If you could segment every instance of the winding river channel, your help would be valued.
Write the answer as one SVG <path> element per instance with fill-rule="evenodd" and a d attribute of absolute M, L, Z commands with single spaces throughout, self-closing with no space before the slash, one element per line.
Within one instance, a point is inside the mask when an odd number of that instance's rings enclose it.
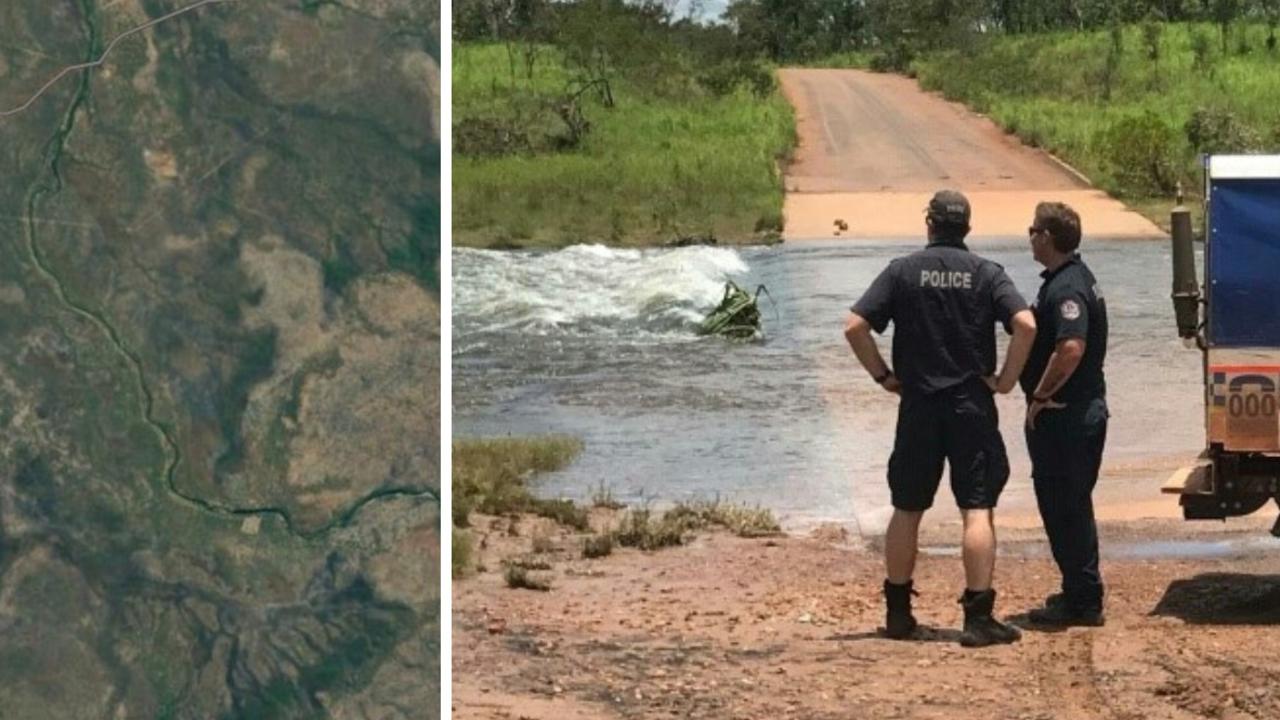
<path fill-rule="evenodd" d="M 75 95 L 45 148 L 43 178 L 28 190 L 25 203 L 26 221 L 24 225 L 26 248 L 33 265 L 55 291 L 60 302 L 70 311 L 89 321 L 103 332 L 114 349 L 127 359 L 139 391 L 142 417 L 162 442 L 167 459 L 163 472 L 164 483 L 172 498 L 202 511 L 230 517 L 251 516 L 271 516 L 281 518 L 290 533 L 305 539 L 321 537 L 338 528 L 348 526 L 363 508 L 371 503 L 398 497 L 429 497 L 439 501 L 439 494 L 435 489 L 410 486 L 383 487 L 360 498 L 336 514 L 324 526 L 302 531 L 288 511 L 280 507 L 241 507 L 221 503 L 184 492 L 176 482 L 177 469 L 183 459 L 179 445 L 167 425 L 156 417 L 154 396 L 147 382 L 138 353 L 129 348 L 109 319 L 100 312 L 71 299 L 62 280 L 54 270 L 41 250 L 37 221 L 39 204 L 62 191 L 64 186 L 60 165 L 65 147 L 88 96 L 91 80 L 89 69 L 97 66 L 105 56 L 96 11 L 91 3 L 83 2 L 81 6 L 88 43 L 89 60 L 71 69 L 82 68 L 77 78 Z M 144 28 L 203 6 L 229 0 L 203 0 L 148 24 Z M 139 30 L 135 29 L 114 39 L 108 49 L 121 39 Z M 65 76 L 65 72 L 56 76 L 50 84 Z M 15 114 L 26 107 L 21 106 L 8 114 Z M 26 105 L 40 98 L 38 92 Z"/>

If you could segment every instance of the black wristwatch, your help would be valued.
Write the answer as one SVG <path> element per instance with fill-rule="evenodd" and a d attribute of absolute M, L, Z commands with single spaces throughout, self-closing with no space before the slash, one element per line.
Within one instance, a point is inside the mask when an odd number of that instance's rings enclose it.
<path fill-rule="evenodd" d="M 873 381 L 878 385 L 882 385 L 888 379 L 893 376 L 893 372 L 891 369 L 887 369 L 883 374 L 879 376 L 873 377 Z"/>

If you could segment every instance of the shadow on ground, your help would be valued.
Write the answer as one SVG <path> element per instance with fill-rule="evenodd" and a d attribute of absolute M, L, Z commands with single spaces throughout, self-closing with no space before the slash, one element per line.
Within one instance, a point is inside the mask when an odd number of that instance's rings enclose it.
<path fill-rule="evenodd" d="M 910 638 L 904 640 L 901 642 L 916 642 L 957 643 L 960 636 L 960 630 L 948 628 L 942 628 L 926 625 L 920 625 Z M 828 637 L 827 640 L 838 642 L 854 642 L 870 640 L 882 640 L 887 639 L 883 627 L 879 627 L 874 630 L 836 634 Z"/>
<path fill-rule="evenodd" d="M 1172 616 L 1196 624 L 1247 624 L 1270 625 L 1280 624 L 1280 575 L 1252 575 L 1236 573 L 1206 573 L 1187 579 L 1176 580 L 1170 584 L 1164 595 L 1151 612 L 1153 616 Z"/>

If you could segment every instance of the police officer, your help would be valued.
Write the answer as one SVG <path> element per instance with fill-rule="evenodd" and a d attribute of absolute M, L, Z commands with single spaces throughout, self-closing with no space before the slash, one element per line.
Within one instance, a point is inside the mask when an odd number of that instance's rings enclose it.
<path fill-rule="evenodd" d="M 1097 482 L 1105 442 L 1108 418 L 1103 367 L 1107 348 L 1108 326 L 1106 304 L 1095 278 L 1077 252 L 1082 237 L 1079 215 L 1065 203 L 1039 203 L 1029 232 L 1033 258 L 1046 268 L 1034 310 L 1039 332 L 1020 382 L 1028 400 L 1025 430 L 1037 502 L 1054 558 L 1062 573 L 1062 592 L 1047 597 L 1044 607 L 1030 611 L 1029 618 L 1038 624 L 1099 626 L 1103 624 L 1103 585 L 1099 568 L 1098 539 L 1091 494 Z"/>
<path fill-rule="evenodd" d="M 887 577 L 884 586 L 887 607 L 885 635 L 897 639 L 910 637 L 918 625 L 910 608 L 920 520 L 935 498 L 945 460 L 950 466 L 951 488 L 964 520 L 963 557 L 967 587 L 961 599 L 965 618 L 960 644 L 972 647 L 1017 641 L 1021 633 L 993 618 L 995 592 L 992 588 L 996 545 L 991 513 L 1007 480 L 1009 468 L 993 395 L 1012 391 L 1026 361 L 1035 333 L 1034 317 L 1002 267 L 970 252 L 964 242 L 971 226 L 969 201 L 957 191 L 940 191 L 932 198 L 926 211 L 927 248 L 891 262 L 852 309 L 844 333 L 858 360 L 884 390 L 901 395 L 894 448 L 889 461 L 888 478 L 894 510 L 885 538 Z M 1014 333 L 1003 369 L 996 378 L 995 323 L 999 322 Z M 890 322 L 894 322 L 893 371 L 884 361 L 870 332 L 882 333 Z"/>

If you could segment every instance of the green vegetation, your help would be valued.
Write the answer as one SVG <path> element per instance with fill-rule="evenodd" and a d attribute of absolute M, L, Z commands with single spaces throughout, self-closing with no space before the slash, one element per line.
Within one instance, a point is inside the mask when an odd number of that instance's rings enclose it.
<path fill-rule="evenodd" d="M 464 576 L 471 566 L 474 550 L 472 537 L 468 531 L 453 527 L 452 531 L 451 554 L 451 569 L 452 577 L 459 578 Z"/>
<path fill-rule="evenodd" d="M 624 508 L 625 504 L 615 498 L 611 489 L 602 480 L 592 492 L 591 501 L 592 508 L 600 508 L 610 510 L 619 510 Z"/>
<path fill-rule="evenodd" d="M 649 509 L 636 509 L 625 514 L 619 526 L 613 533 L 613 539 L 618 545 L 648 551 L 683 545 L 687 528 L 681 523 L 668 521 L 667 516 L 654 516 Z"/>
<path fill-rule="evenodd" d="M 771 511 L 762 508 L 741 506 L 716 500 L 678 504 L 664 514 L 664 520 L 677 524 L 690 531 L 714 527 L 721 527 L 741 537 L 755 538 L 776 535 L 782 531 Z"/>
<path fill-rule="evenodd" d="M 790 107 L 774 92 L 763 99 L 743 89 L 715 98 L 690 87 L 677 97 L 649 94 L 624 81 L 613 85 L 614 107 L 606 107 L 596 98 L 582 100 L 589 129 L 575 149 L 557 152 L 546 148 L 569 141 L 551 116 L 531 114 L 529 105 L 551 104 L 566 82 L 566 67 L 551 49 L 531 80 L 509 77 L 506 52 L 500 45 L 457 45 L 454 50 L 455 131 L 459 146 L 454 163 L 454 240 L 458 245 L 564 245 L 582 242 L 660 243 L 699 233 L 734 241 L 751 240 L 781 227 L 782 186 L 778 163 L 794 142 Z M 470 138 L 486 131 L 522 148 L 520 152 L 481 151 Z M 523 113 L 527 117 L 509 120 L 521 129 L 505 129 L 493 117 Z"/>
<path fill-rule="evenodd" d="M 645 550 L 654 550 L 683 544 L 690 533 L 717 527 L 725 529 L 741 537 L 754 538 L 780 534 L 781 529 L 772 513 L 768 509 L 744 507 L 715 500 L 678 504 L 661 515 L 656 515 L 646 508 L 629 511 L 623 518 L 618 529 L 613 533 L 617 545 Z"/>
<path fill-rule="evenodd" d="M 551 590 L 551 579 L 546 573 L 538 572 L 524 564 L 516 563 L 508 563 L 504 569 L 504 579 L 508 587 L 514 589 L 526 589 L 544 592 Z"/>
<path fill-rule="evenodd" d="M 459 244 L 496 247 L 555 246 L 579 242 L 630 244 L 771 238 L 782 228 L 779 166 L 794 143 L 793 118 L 777 91 L 771 69 L 779 65 L 850 67 L 905 73 L 987 115 L 1032 145 L 1044 147 L 1077 167 L 1102 187 L 1163 219 L 1168 198 L 1179 183 L 1191 194 L 1199 187 L 1197 158 L 1201 153 L 1267 151 L 1280 144 L 1280 132 L 1271 115 L 1280 95 L 1279 0 L 732 0 L 720 24 L 703 25 L 672 15 L 671 4 L 652 0 L 460 0 L 455 3 L 455 239 Z M 335 266 L 331 283 L 342 284 Z"/>
<path fill-rule="evenodd" d="M 0 118 L 0 146 L 9 150 L 0 200 L 0 361 L 0 465 L 0 579 L 6 611 L 25 622 L 0 624 L 0 677 L 6 717 L 324 718 L 350 715 L 352 704 L 432 707 L 439 698 L 429 670 L 438 663 L 438 572 L 421 548 L 439 533 L 437 421 L 427 413 L 437 382 L 438 135 L 432 123 L 438 4 L 413 0 L 345 0 L 306 16 L 297 2 L 192 8 L 141 33 L 125 34 L 176 9 L 156 0 L 119 7 L 79 0 L 52 14 L 46 1 L 16 0 L 0 8 L 0 108 L 18 107 L 49 79 L 52 67 L 23 57 L 94 58 L 113 48 L 100 66 L 60 79 L 23 111 Z M 352 423 L 350 403 L 358 388 L 378 387 L 366 422 Z"/>
<path fill-rule="evenodd" d="M 980 51 L 942 51 L 917 60 L 914 66 L 923 85 L 986 114 L 1031 145 L 1043 147 L 1075 166 L 1105 190 L 1128 199 L 1166 198 L 1161 213 L 1167 214 L 1167 200 L 1179 182 L 1191 195 L 1200 188 L 1199 154 L 1275 150 L 1280 143 L 1280 126 L 1275 123 L 1275 108 L 1280 106 L 1280 55 L 1267 47 L 1271 29 L 1259 23 L 1233 26 L 1227 53 L 1212 39 L 1218 32 L 1207 23 L 1133 25 L 1102 30 L 999 37 L 982 45 Z"/>
<path fill-rule="evenodd" d="M 582 550 L 582 556 L 586 559 L 597 559 L 612 554 L 614 546 L 614 535 L 609 533 L 604 534 L 594 535 L 586 537 L 583 541 Z"/>
<path fill-rule="evenodd" d="M 537 473 L 554 471 L 565 467 L 583 449 L 579 440 L 560 436 L 453 441 L 453 546 L 452 569 L 454 577 L 461 577 L 472 567 L 474 546 L 470 534 L 462 528 L 469 527 L 472 511 L 493 515 L 526 513 L 548 518 L 584 534 L 591 530 L 586 509 L 568 500 L 545 500 L 534 497 L 528 483 Z M 660 515 L 646 508 L 634 509 L 621 514 L 616 527 L 581 537 L 581 556 L 589 560 L 611 555 L 616 545 L 649 551 L 682 545 L 693 532 L 720 527 L 741 537 L 753 538 L 780 534 L 780 526 L 771 512 L 765 509 L 745 507 L 717 501 L 681 502 Z M 551 569 L 550 563 L 541 557 L 557 553 L 559 548 L 549 535 L 536 532 L 531 539 L 532 554 L 504 560 L 504 578 L 509 587 L 542 590 L 550 590 L 550 580 L 541 573 Z M 592 507 L 617 511 L 624 508 L 602 482 L 593 493 Z"/>
<path fill-rule="evenodd" d="M 560 436 L 530 438 L 478 439 L 455 440 L 453 444 L 453 524 L 459 527 L 469 527 L 469 514 L 474 511 L 494 515 L 517 513 L 530 513 L 550 518 L 561 524 L 583 530 L 588 527 L 586 511 L 567 500 L 546 500 L 535 497 L 529 489 L 528 480 L 536 473 L 555 471 L 568 465 L 583 449 L 578 439 Z"/>
<path fill-rule="evenodd" d="M 570 3 L 516 3 L 522 10 L 501 11 L 501 3 L 463 2 L 454 7 L 462 41 L 454 44 L 454 239 L 456 244 L 486 246 L 556 246 L 582 242 L 653 244 L 700 238 L 738 242 L 775 238 L 781 227 L 782 187 L 780 166 L 795 142 L 790 106 L 780 97 L 770 68 L 754 58 L 736 55 L 727 29 L 677 23 L 655 3 L 625 3 L 618 0 L 582 0 Z"/>
<path fill-rule="evenodd" d="M 1166 222 L 1170 199 L 1179 182 L 1191 197 L 1200 189 L 1199 155 L 1207 153 L 1276 151 L 1280 141 L 1274 110 L 1280 97 L 1279 0 L 868 0 L 733 0 L 727 14 L 737 28 L 735 39 L 742 51 L 793 64 L 867 68 L 919 77 L 923 85 L 988 115 L 1029 144 L 1045 148 L 1075 166 L 1102 188 L 1123 198 L 1158 222 Z"/>

